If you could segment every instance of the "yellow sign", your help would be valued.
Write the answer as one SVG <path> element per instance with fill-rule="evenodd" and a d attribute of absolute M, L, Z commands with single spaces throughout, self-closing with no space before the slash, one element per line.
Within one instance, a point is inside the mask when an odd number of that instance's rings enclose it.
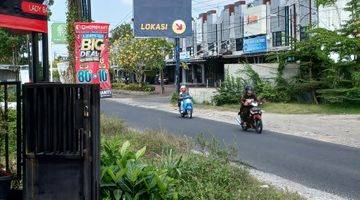
<path fill-rule="evenodd" d="M 168 28 L 168 24 L 141 24 L 140 26 L 141 30 L 151 30 L 151 31 L 155 30 L 159 31 L 157 30 L 167 30 Z"/>

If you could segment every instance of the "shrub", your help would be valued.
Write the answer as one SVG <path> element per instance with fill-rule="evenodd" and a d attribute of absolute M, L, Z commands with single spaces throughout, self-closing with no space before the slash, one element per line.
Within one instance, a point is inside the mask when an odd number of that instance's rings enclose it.
<path fill-rule="evenodd" d="M 178 94 L 177 92 L 173 92 L 171 96 L 170 102 L 173 104 L 177 104 L 179 95 Z"/>
<path fill-rule="evenodd" d="M 266 187 L 261 187 L 263 184 L 252 177 L 246 168 L 233 165 L 228 161 L 234 159 L 234 151 L 239 152 L 235 149 L 236 144 L 228 147 L 215 139 L 207 140 L 204 135 L 200 135 L 197 139 L 198 146 L 204 154 L 195 154 L 188 150 L 195 148 L 192 141 L 185 138 L 180 138 L 164 132 L 144 132 L 130 131 L 122 126 L 121 120 L 102 116 L 103 121 L 111 120 L 100 125 L 105 126 L 101 130 L 107 130 L 116 128 L 123 129 L 116 136 L 106 137 L 106 141 L 102 143 L 101 160 L 101 189 L 102 199 L 183 199 L 193 199 L 197 200 L 206 199 L 227 199 L 231 200 L 244 199 L 302 199 L 296 194 L 279 191 L 272 186 Z M 130 149 L 142 149 L 134 152 Z M 121 143 L 127 140 L 131 141 L 132 146 L 129 142 Z M 146 150 L 142 145 L 146 144 Z M 102 133 L 105 136 L 109 135 Z"/>
<path fill-rule="evenodd" d="M 176 180 L 168 176 L 168 170 L 163 168 L 158 168 L 152 165 L 147 165 L 140 162 L 140 158 L 145 154 L 146 146 L 136 152 L 129 151 L 130 143 L 127 141 L 120 147 L 120 140 L 111 140 L 104 143 L 102 147 L 101 160 L 101 193 L 102 199 L 116 200 L 120 200 L 124 199 L 131 200 L 150 199 L 148 200 L 167 199 L 177 199 L 178 196 L 175 190 L 176 188 Z"/>
<path fill-rule="evenodd" d="M 196 200 L 209 199 L 224 199 L 228 200 L 249 199 L 265 200 L 272 199 L 301 199 L 300 195 L 285 193 L 287 192 L 280 192 L 271 186 L 267 187 L 260 187 L 263 185 L 250 175 L 247 169 L 239 167 L 226 163 L 224 163 L 217 159 L 210 157 L 206 157 L 202 155 L 190 155 L 183 163 L 180 169 L 182 173 L 181 179 L 181 184 L 179 184 L 179 199 L 192 199 Z"/>
<path fill-rule="evenodd" d="M 221 106 L 219 105 L 230 104 L 236 104 L 240 102 L 240 99 L 244 89 L 244 80 L 240 78 L 231 77 L 228 73 L 225 80 L 221 86 L 218 90 L 218 94 L 214 96 L 214 101 L 216 105 Z"/>
<path fill-rule="evenodd" d="M 338 103 L 353 104 L 358 105 L 360 102 L 360 87 L 353 87 L 355 88 L 351 88 L 327 89 L 320 90 L 316 91 L 321 95 L 319 96 L 327 103 Z"/>
<path fill-rule="evenodd" d="M 12 109 L 8 109 L 8 122 L 7 124 L 4 120 L 4 113 L 0 106 L 0 149 L 3 151 L 0 151 L 0 163 L 5 163 L 5 151 L 2 150 L 5 149 L 5 127 L 8 126 L 9 134 L 9 151 L 10 167 L 15 170 L 16 150 L 16 111 Z"/>
<path fill-rule="evenodd" d="M 141 84 L 140 85 L 135 83 L 128 84 L 122 83 L 113 83 L 112 85 L 113 89 L 117 89 L 131 91 L 138 91 L 147 92 L 151 92 L 155 91 L 155 87 L 154 86 Z"/>
<path fill-rule="evenodd" d="M 288 102 L 294 99 L 294 86 L 281 77 L 281 72 L 276 79 L 274 84 L 269 81 L 262 79 L 251 67 L 250 65 L 246 65 L 244 70 L 240 72 L 245 74 L 247 78 L 246 79 L 231 77 L 228 73 L 223 85 L 218 89 L 219 94 L 214 97 L 214 101 L 218 106 L 226 104 L 238 104 L 241 97 L 243 93 L 245 85 L 252 85 L 258 97 L 265 100 L 273 102 Z"/>

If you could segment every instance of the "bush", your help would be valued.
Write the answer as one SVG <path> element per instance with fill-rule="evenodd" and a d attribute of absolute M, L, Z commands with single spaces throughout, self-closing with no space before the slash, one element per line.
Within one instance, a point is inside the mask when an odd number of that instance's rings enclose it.
<path fill-rule="evenodd" d="M 112 86 L 113 89 L 117 89 L 131 91 L 138 91 L 147 92 L 151 92 L 155 91 L 155 87 L 154 86 L 141 84 L 140 85 L 135 83 L 128 84 L 122 83 L 113 83 Z"/>
<path fill-rule="evenodd" d="M 158 168 L 153 165 L 147 165 L 140 161 L 140 158 L 145 154 L 146 146 L 136 152 L 129 151 L 130 143 L 127 141 L 120 147 L 120 140 L 112 140 L 104 143 L 102 147 L 101 162 L 101 193 L 102 199 L 117 200 L 125 199 L 130 200 L 150 199 L 148 200 L 167 199 L 177 199 L 178 196 L 175 190 L 176 188 L 176 180 L 168 175 L 168 169 Z"/>
<path fill-rule="evenodd" d="M 227 74 L 226 78 L 223 85 L 218 89 L 219 94 L 214 97 L 215 104 L 219 106 L 226 104 L 238 104 L 241 97 L 244 91 L 244 85 L 252 85 L 258 98 L 266 100 L 272 102 L 288 102 L 294 99 L 294 86 L 281 77 L 280 73 L 274 83 L 271 82 L 263 79 L 252 69 L 250 65 L 248 65 L 240 72 L 245 74 L 247 78 L 245 79 L 232 77 Z"/>
<path fill-rule="evenodd" d="M 214 139 L 210 141 L 205 139 L 204 135 L 200 135 L 197 139 L 198 147 L 203 154 L 195 154 L 190 150 L 195 148 L 192 141 L 185 138 L 180 138 L 164 132 L 144 132 L 130 131 L 123 127 L 121 120 L 102 116 L 102 122 L 101 126 L 110 126 L 108 127 L 102 127 L 102 131 L 118 128 L 120 130 L 115 137 L 102 132 L 106 140 L 102 144 L 101 165 L 101 193 L 103 199 L 118 199 L 123 195 L 128 199 L 167 199 L 193 199 L 197 200 L 206 199 L 227 199 L 231 200 L 244 199 L 302 199 L 299 195 L 277 190 L 273 187 L 261 187 L 263 184 L 251 176 L 247 169 L 232 164 L 228 161 L 234 158 L 234 151 L 239 152 L 235 149 L 236 144 L 232 147 L 228 148 Z M 125 143 L 121 145 L 124 141 L 130 141 Z M 146 144 L 146 151 L 143 146 Z"/>
<path fill-rule="evenodd" d="M 16 166 L 15 167 L 16 155 L 16 111 L 12 109 L 8 109 L 8 123 L 4 122 L 4 114 L 2 109 L 0 107 L 0 150 L 1 148 L 0 155 L 0 164 L 5 164 L 5 150 L 4 152 L 5 146 L 5 125 L 9 126 L 8 127 L 9 133 L 9 152 L 10 166 L 12 170 L 14 170 Z"/>
<path fill-rule="evenodd" d="M 227 74 L 225 80 L 221 86 L 218 90 L 218 94 L 214 96 L 214 101 L 216 105 L 221 106 L 219 105 L 232 104 L 236 104 L 240 102 L 241 97 L 243 93 L 245 83 L 243 79 L 233 77 L 228 74 Z"/>
<path fill-rule="evenodd" d="M 173 92 L 171 96 L 170 102 L 173 104 L 177 104 L 179 96 L 177 92 Z"/>
<path fill-rule="evenodd" d="M 327 103 L 333 103 L 331 104 L 339 103 L 352 104 L 359 105 L 360 103 L 360 87 L 356 87 L 352 88 L 348 88 L 330 89 L 325 89 L 316 91 L 320 94 L 320 97 Z"/>

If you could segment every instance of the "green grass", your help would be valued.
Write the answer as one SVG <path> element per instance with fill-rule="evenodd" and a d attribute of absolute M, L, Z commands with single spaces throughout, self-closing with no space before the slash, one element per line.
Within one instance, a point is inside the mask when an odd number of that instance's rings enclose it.
<path fill-rule="evenodd" d="M 354 106 L 346 105 L 320 105 L 310 104 L 288 103 L 267 103 L 261 106 L 264 111 L 269 113 L 290 114 L 327 114 L 331 115 L 336 114 L 360 114 L 360 105 L 352 105 Z M 224 111 L 238 111 L 241 105 L 229 105 L 217 106 L 198 104 L 197 107 L 201 108 L 214 109 Z"/>
<path fill-rule="evenodd" d="M 291 200 L 304 199 L 297 194 L 279 190 L 274 187 L 261 187 L 263 184 L 250 175 L 246 168 L 232 165 L 224 156 L 229 154 L 219 153 L 219 145 L 215 145 L 210 142 L 205 142 L 199 138 L 197 147 L 202 149 L 208 148 L 209 155 L 205 156 L 202 154 L 195 154 L 190 150 L 194 149 L 195 141 L 186 138 L 182 138 L 163 132 L 147 131 L 143 132 L 127 129 L 119 119 L 107 117 L 103 115 L 101 121 L 101 129 L 103 142 L 107 140 L 113 140 L 130 141 L 132 149 L 137 150 L 146 146 L 146 152 L 142 162 L 164 168 L 164 161 L 174 158 L 181 158 L 182 162 L 178 168 L 180 172 L 177 178 L 177 183 L 176 190 L 178 194 L 178 199 L 201 200 L 207 199 L 212 200 L 239 200 L 244 199 L 269 200 L 267 199 Z"/>

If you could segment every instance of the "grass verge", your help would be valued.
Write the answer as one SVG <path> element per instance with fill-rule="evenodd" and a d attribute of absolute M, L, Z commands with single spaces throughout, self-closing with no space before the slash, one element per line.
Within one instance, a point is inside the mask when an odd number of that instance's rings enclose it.
<path fill-rule="evenodd" d="M 268 187 L 262 187 L 264 184 L 260 182 L 250 175 L 247 169 L 243 167 L 237 167 L 228 162 L 230 154 L 220 153 L 220 146 L 207 142 L 202 142 L 200 137 L 197 145 L 195 141 L 185 138 L 180 138 L 164 132 L 152 132 L 154 131 L 140 132 L 127 129 L 121 121 L 117 119 L 104 116 L 101 117 L 101 129 L 103 144 L 115 141 L 119 141 L 123 143 L 128 140 L 131 145 L 131 149 L 135 151 L 141 149 L 146 145 L 146 151 L 140 162 L 147 165 L 155 166 L 171 178 L 172 182 L 172 192 L 177 194 L 163 199 L 182 199 L 201 200 L 206 199 L 227 200 L 252 199 L 256 200 L 267 199 L 292 200 L 303 199 L 297 194 L 278 190 L 272 186 Z M 199 152 L 208 152 L 207 154 L 197 153 L 192 153 L 195 145 L 203 150 Z M 143 190 L 142 195 L 147 194 Z M 175 168 L 176 173 L 173 173 Z"/>

